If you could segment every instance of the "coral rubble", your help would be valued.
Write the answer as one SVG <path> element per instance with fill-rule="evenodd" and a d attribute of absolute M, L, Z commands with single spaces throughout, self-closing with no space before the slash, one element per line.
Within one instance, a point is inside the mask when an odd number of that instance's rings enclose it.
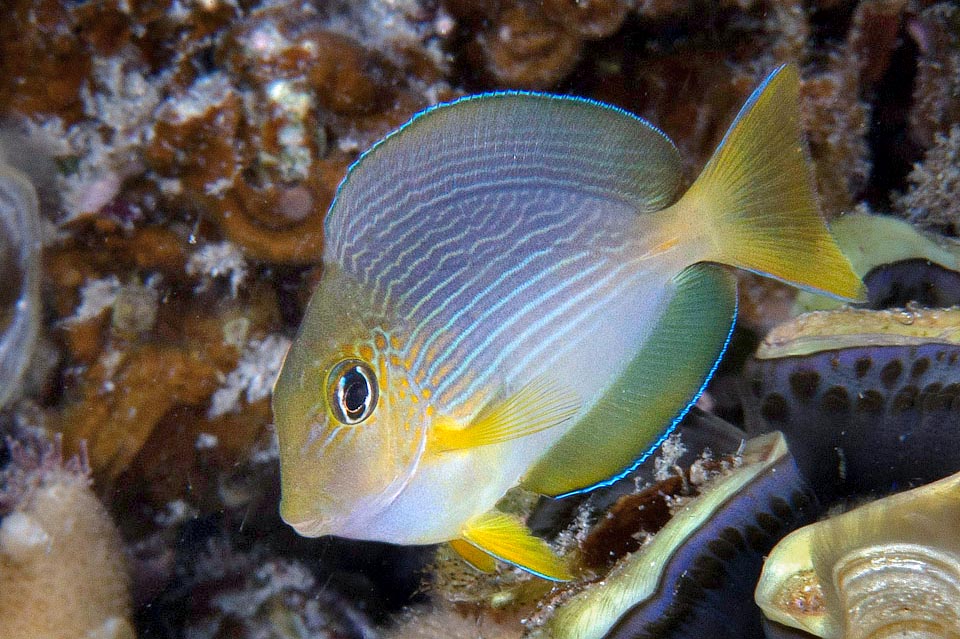
<path fill-rule="evenodd" d="M 0 476 L 0 609 L 0 637 L 12 639 L 51 639 L 85 637 L 100 639 L 134 639 L 128 578 L 121 538 L 109 515 L 90 489 L 89 471 L 81 458 L 63 462 L 58 446 L 33 441 L 32 445 L 11 444 L 12 462 Z"/>
<path fill-rule="evenodd" d="M 947 134 L 935 134 L 933 145 L 929 148 L 922 162 L 915 164 L 908 177 L 910 184 L 908 191 L 895 199 L 895 206 L 910 220 L 924 225 L 951 229 L 955 231 L 960 227 L 960 125 L 954 125 Z"/>

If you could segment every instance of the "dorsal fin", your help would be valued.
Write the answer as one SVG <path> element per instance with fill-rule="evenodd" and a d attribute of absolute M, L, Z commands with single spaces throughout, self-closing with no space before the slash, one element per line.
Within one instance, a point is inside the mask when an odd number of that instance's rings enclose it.
<path fill-rule="evenodd" d="M 509 188 L 513 184 L 562 191 L 571 190 L 605 199 L 616 199 L 641 212 L 659 210 L 674 202 L 681 175 L 681 161 L 673 144 L 662 132 L 647 122 L 620 109 L 586 99 L 521 92 L 505 92 L 472 96 L 425 110 L 371 148 L 352 165 L 338 191 L 327 218 L 325 260 L 341 261 L 357 247 L 367 247 L 386 226 L 396 225 L 403 214 L 436 198 L 463 197 L 488 189 Z"/>

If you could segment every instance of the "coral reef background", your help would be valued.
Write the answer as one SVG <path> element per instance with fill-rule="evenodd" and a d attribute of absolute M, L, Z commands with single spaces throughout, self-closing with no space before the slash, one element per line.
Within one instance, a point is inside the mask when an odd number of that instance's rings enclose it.
<path fill-rule="evenodd" d="M 43 451 L 36 438 L 61 436 L 66 457 L 85 453 L 94 490 L 114 522 L 125 550 L 136 632 L 139 637 L 376 637 L 387 631 L 400 609 L 430 596 L 423 583 L 432 550 L 298 538 L 278 519 L 277 471 L 269 405 L 270 388 L 320 271 L 323 218 L 338 183 L 357 154 L 422 108 L 463 94 L 500 89 L 544 90 L 585 96 L 617 104 L 650 120 L 676 141 L 690 176 L 702 166 L 751 89 L 778 63 L 801 62 L 803 114 L 823 212 L 829 220 L 857 207 L 890 213 L 951 236 L 960 232 L 960 15 L 956 3 L 927 0 L 319 0 L 308 2 L 233 0 L 0 0 L 0 145 L 9 163 L 30 177 L 38 191 L 43 235 L 41 337 L 21 390 L 0 415 L 0 434 Z M 787 315 L 793 295 L 778 285 L 744 276 L 741 336 L 764 331 Z M 465 636 L 498 634 L 496 605 L 445 603 L 435 627 Z M 11 489 L 29 456 L 2 453 L 0 461 L 8 470 L 0 516 L 35 508 L 50 477 L 31 480 L 32 490 Z M 749 350 L 737 342 L 710 390 L 717 413 L 738 422 L 742 411 L 727 387 Z M 2 291 L 0 330 L 17 298 Z M 0 638 L 12 637 L 8 619 L 0 618 Z M 28 463 L 35 473 L 53 472 L 51 464 Z"/>

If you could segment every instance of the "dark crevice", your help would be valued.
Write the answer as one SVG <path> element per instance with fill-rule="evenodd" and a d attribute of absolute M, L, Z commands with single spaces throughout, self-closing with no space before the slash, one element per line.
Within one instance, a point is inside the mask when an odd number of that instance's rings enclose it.
<path fill-rule="evenodd" d="M 908 135 L 908 119 L 913 100 L 914 87 L 917 74 L 919 49 L 916 44 L 901 27 L 899 45 L 892 54 L 888 69 L 876 86 L 872 107 L 871 122 L 867 136 L 871 160 L 871 172 L 866 189 L 862 196 L 875 210 L 888 210 L 890 206 L 890 193 L 905 190 L 907 176 L 914 162 L 921 160 L 922 150 Z"/>

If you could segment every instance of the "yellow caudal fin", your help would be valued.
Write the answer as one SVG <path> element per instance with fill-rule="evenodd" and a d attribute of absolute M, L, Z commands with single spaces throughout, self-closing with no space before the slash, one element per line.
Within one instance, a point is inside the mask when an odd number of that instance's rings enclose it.
<path fill-rule="evenodd" d="M 719 147 L 697 180 L 674 208 L 682 223 L 699 225 L 708 236 L 704 241 L 705 259 L 732 265 L 776 278 L 796 286 L 853 301 L 865 299 L 865 287 L 835 243 L 818 211 L 806 150 L 801 138 L 799 104 L 799 74 L 796 66 L 791 64 L 775 70 L 753 94 L 741 110 Z"/>
<path fill-rule="evenodd" d="M 512 564 L 522 569 L 549 580 L 558 581 L 571 580 L 572 576 L 560 558 L 556 556 L 545 541 L 532 535 L 522 522 L 516 518 L 497 511 L 490 511 L 469 520 L 461 533 L 462 540 L 493 557 Z M 468 561 L 476 566 L 475 557 L 468 557 Z"/>

